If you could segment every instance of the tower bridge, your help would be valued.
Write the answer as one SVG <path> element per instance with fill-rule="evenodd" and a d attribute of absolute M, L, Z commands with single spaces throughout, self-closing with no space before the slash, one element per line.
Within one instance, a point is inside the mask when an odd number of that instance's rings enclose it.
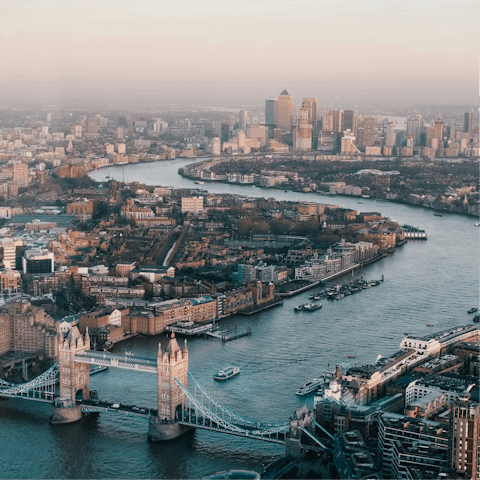
<path fill-rule="evenodd" d="M 148 438 L 152 441 L 163 441 L 172 439 L 194 428 L 199 428 L 279 444 L 285 444 L 290 452 L 300 450 L 302 438 L 309 442 L 313 441 L 322 448 L 329 449 L 315 435 L 315 424 L 312 413 L 305 408 L 301 409 L 287 422 L 278 424 L 254 421 L 229 409 L 202 387 L 188 370 L 188 350 L 186 340 L 183 350 L 179 346 L 173 332 L 165 351 L 160 344 L 156 360 L 113 353 L 91 351 L 89 334 L 82 335 L 75 324 L 66 337 L 60 336 L 58 342 L 59 361 L 45 372 L 31 381 L 16 385 L 0 379 L 0 396 L 52 403 L 50 422 L 54 425 L 76 422 L 86 415 L 103 412 L 138 418 L 148 422 Z M 112 402 L 97 398 L 96 392 L 90 391 L 89 377 L 91 365 L 131 370 L 140 373 L 157 374 L 158 409 Z"/>

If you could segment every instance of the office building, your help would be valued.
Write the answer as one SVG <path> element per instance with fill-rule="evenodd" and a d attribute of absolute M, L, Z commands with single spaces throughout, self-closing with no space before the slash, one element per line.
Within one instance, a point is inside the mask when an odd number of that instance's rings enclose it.
<path fill-rule="evenodd" d="M 31 250 L 26 250 L 22 259 L 23 271 L 24 274 L 46 274 L 54 272 L 54 253 L 49 251 L 45 249 L 33 249 Z"/>
<path fill-rule="evenodd" d="M 246 132 L 247 130 L 247 123 L 248 111 L 246 110 L 241 110 L 239 113 L 239 130 Z"/>
<path fill-rule="evenodd" d="M 465 475 L 466 478 L 477 478 L 478 470 L 479 428 L 479 407 L 478 403 L 470 401 L 470 393 L 464 392 L 459 396 L 458 400 L 452 402 L 450 408 L 450 441 L 449 445 L 451 465 L 457 473 Z"/>
<path fill-rule="evenodd" d="M 330 133 L 334 131 L 334 117 L 333 112 L 328 112 L 323 115 L 322 130 L 323 132 L 327 132 Z"/>
<path fill-rule="evenodd" d="M 265 124 L 271 126 L 276 126 L 277 108 L 277 97 L 273 97 L 275 98 L 268 98 L 266 99 L 265 110 Z"/>
<path fill-rule="evenodd" d="M 230 137 L 230 126 L 228 122 L 223 122 L 221 125 L 221 143 L 228 142 L 228 141 Z"/>
<path fill-rule="evenodd" d="M 395 145 L 395 140 L 394 122 L 388 122 L 386 131 L 385 146 L 390 147 L 396 146 Z"/>
<path fill-rule="evenodd" d="M 333 111 L 333 131 L 337 133 L 341 133 L 342 131 L 343 117 L 343 110 L 337 110 Z"/>
<path fill-rule="evenodd" d="M 318 102 L 316 97 L 304 97 L 302 104 L 302 108 L 306 109 L 308 113 L 308 123 L 312 125 L 312 145 L 314 149 L 317 145 L 318 135 Z"/>
<path fill-rule="evenodd" d="M 298 111 L 294 134 L 294 149 L 300 151 L 310 151 L 312 148 L 312 132 L 313 126 L 310 120 L 310 111 L 306 108 L 302 108 L 298 110 Z"/>
<path fill-rule="evenodd" d="M 247 128 L 246 132 L 247 138 L 254 139 L 262 140 L 264 143 L 266 140 L 266 127 L 262 125 L 248 125 Z"/>
<path fill-rule="evenodd" d="M 293 99 L 288 93 L 285 89 L 279 96 L 277 102 L 277 110 L 276 121 L 275 123 L 277 128 L 281 129 L 286 132 L 291 132 L 293 128 Z"/>
<path fill-rule="evenodd" d="M 360 124 L 358 128 L 358 146 L 363 148 L 368 147 L 373 147 L 375 143 L 375 137 L 374 139 L 375 129 L 375 118 L 370 116 L 365 116 Z"/>
<path fill-rule="evenodd" d="M 467 133 L 471 133 L 472 128 L 473 126 L 472 121 L 473 123 L 473 116 L 472 112 L 465 112 L 464 117 L 464 132 Z"/>
<path fill-rule="evenodd" d="M 343 122 L 342 127 L 343 131 L 345 131 L 349 129 L 352 133 L 354 136 L 356 133 L 356 127 L 357 129 L 356 120 L 356 112 L 353 110 L 345 110 L 343 113 Z"/>

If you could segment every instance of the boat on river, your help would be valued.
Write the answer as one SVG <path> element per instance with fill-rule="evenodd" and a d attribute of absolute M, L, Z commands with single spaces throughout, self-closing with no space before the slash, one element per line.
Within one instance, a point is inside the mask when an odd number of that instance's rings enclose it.
<path fill-rule="evenodd" d="M 434 213 L 434 216 L 443 217 L 443 215 L 442 214 Z"/>
<path fill-rule="evenodd" d="M 473 321 L 477 323 L 480 322 L 480 315 L 478 314 L 473 317 Z"/>
<path fill-rule="evenodd" d="M 323 380 L 318 378 L 316 378 L 312 380 L 303 385 L 297 390 L 296 394 L 300 396 L 302 396 L 315 391 L 323 384 Z"/>
<path fill-rule="evenodd" d="M 239 367 L 233 367 L 229 366 L 224 369 L 219 371 L 214 377 L 215 380 L 219 380 L 221 381 L 226 380 L 240 373 L 240 371 Z"/>
<path fill-rule="evenodd" d="M 303 306 L 303 310 L 306 311 L 313 311 L 322 308 L 322 304 L 321 303 L 317 303 L 313 302 L 312 303 L 308 303 L 304 305 Z"/>
<path fill-rule="evenodd" d="M 469 310 L 468 311 L 469 314 L 472 313 L 476 312 L 478 309 L 476 308 L 472 308 Z"/>

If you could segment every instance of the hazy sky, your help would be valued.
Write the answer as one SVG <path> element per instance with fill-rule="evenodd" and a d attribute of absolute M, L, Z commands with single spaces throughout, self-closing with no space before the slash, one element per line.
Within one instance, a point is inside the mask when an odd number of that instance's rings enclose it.
<path fill-rule="evenodd" d="M 129 98 L 154 96 L 166 99 L 231 99 L 235 103 L 255 101 L 260 104 L 265 97 L 279 94 L 285 88 L 295 97 L 318 96 L 320 105 L 338 95 L 337 103 L 354 102 L 469 104 L 478 102 L 479 14 L 478 0 L 278 0 L 75 0 L 0 0 L 0 96 L 39 96 L 100 98 L 105 95 Z"/>

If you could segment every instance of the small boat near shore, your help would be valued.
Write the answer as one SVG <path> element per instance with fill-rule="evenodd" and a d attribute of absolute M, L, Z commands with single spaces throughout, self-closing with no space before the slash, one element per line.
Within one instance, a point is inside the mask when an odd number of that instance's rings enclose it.
<path fill-rule="evenodd" d="M 303 306 L 303 311 L 313 311 L 322 308 L 322 304 L 321 303 L 317 303 L 313 302 L 312 303 L 308 303 L 304 305 Z"/>
<path fill-rule="evenodd" d="M 221 381 L 226 380 L 240 373 L 240 371 L 239 367 L 233 367 L 229 366 L 224 369 L 219 371 L 214 377 L 215 380 L 219 380 Z"/>
<path fill-rule="evenodd" d="M 473 322 L 477 322 L 476 323 L 480 322 L 480 315 L 478 314 L 473 317 Z"/>
<path fill-rule="evenodd" d="M 311 302 L 312 303 L 308 303 L 301 305 L 297 306 L 293 309 L 296 311 L 313 311 L 322 308 L 322 304 L 321 303 Z"/>
<path fill-rule="evenodd" d="M 470 314 L 475 312 L 479 309 L 475 308 L 470 308 L 472 309 L 468 310 L 469 315 Z"/>
<path fill-rule="evenodd" d="M 443 217 L 443 215 L 442 214 L 434 213 L 434 216 Z"/>

